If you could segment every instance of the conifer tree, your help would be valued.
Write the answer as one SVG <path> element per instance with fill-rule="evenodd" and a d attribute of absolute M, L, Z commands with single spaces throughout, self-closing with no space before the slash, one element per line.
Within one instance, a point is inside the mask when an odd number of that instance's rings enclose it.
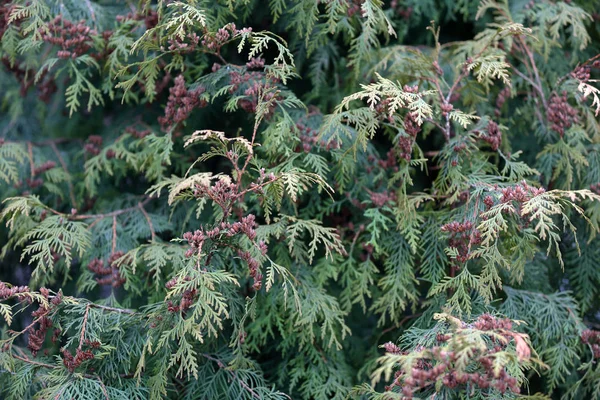
<path fill-rule="evenodd" d="M 600 119 L 600 7 L 595 0 L 460 0 L 0 0 L 0 398 L 15 399 L 575 399 L 600 399 Z"/>

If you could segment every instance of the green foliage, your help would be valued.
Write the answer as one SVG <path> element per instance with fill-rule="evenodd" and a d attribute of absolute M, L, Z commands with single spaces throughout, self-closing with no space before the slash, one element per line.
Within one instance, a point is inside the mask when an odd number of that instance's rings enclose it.
<path fill-rule="evenodd" d="M 0 0 L 0 360 L 0 398 L 17 399 L 545 399 L 600 399 L 599 240 L 600 216 L 600 26 L 597 1 L 415 0 L 274 0 L 266 1 Z"/>

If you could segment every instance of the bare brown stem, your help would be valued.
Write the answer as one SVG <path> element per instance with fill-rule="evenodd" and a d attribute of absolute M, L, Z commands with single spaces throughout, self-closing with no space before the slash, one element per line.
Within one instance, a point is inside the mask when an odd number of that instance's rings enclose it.
<path fill-rule="evenodd" d="M 81 350 L 84 340 L 85 332 L 89 314 L 89 311 L 90 305 L 87 305 L 85 311 L 83 319 L 82 327 L 81 329 L 79 343 L 78 349 Z"/>
<path fill-rule="evenodd" d="M 130 207 L 123 209 L 112 211 L 112 212 L 96 214 L 85 214 L 69 215 L 63 214 L 54 210 L 49 210 L 58 215 L 62 215 L 66 217 L 74 220 L 97 219 L 101 219 L 116 216 L 137 210 L 140 206 L 136 204 L 135 206 Z M 153 198 L 148 197 L 141 202 L 142 206 L 146 204 Z"/>
<path fill-rule="evenodd" d="M 116 249 L 117 235 L 117 224 L 116 215 L 113 215 L 112 234 L 112 240 L 111 253 L 114 254 Z"/>
<path fill-rule="evenodd" d="M 56 366 L 31 360 L 27 358 L 12 354 L 12 357 L 19 360 L 27 363 L 33 365 L 46 368 L 52 369 L 56 368 Z"/>

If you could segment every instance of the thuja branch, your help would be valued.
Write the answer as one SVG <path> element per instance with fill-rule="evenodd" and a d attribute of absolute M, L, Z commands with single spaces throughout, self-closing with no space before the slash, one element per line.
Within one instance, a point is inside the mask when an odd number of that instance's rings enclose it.
<path fill-rule="evenodd" d="M 111 212 L 95 214 L 77 214 L 75 209 L 72 213 L 68 214 L 60 212 L 48 206 L 44 205 L 44 209 L 56 215 L 64 217 L 65 219 L 76 220 L 84 220 L 91 219 L 96 220 L 89 226 L 91 227 L 97 223 L 101 220 L 107 218 L 114 218 L 123 214 L 129 213 L 135 211 L 139 211 L 143 210 L 143 214 L 147 217 L 147 214 L 143 208 L 146 205 L 152 200 L 152 196 L 146 197 L 143 201 L 139 202 L 134 206 L 129 207 L 112 211 Z"/>
<path fill-rule="evenodd" d="M 31 177 L 32 179 L 35 175 L 35 171 L 34 160 L 33 155 L 32 146 L 31 142 L 27 142 L 27 149 L 29 158 L 30 170 Z"/>
<path fill-rule="evenodd" d="M 116 215 L 113 215 L 112 218 L 112 240 L 111 253 L 114 254 L 116 250 L 117 238 L 117 222 Z"/>
<path fill-rule="evenodd" d="M 53 365 L 45 363 L 32 360 L 28 358 L 17 355 L 13 353 L 10 353 L 10 356 L 13 358 L 31 365 L 52 370 L 62 369 L 63 367 L 57 365 Z M 85 373 L 81 375 L 90 379 L 96 379 L 100 380 L 99 376 Z M 133 374 L 129 373 L 130 374 L 119 374 L 119 377 L 128 379 L 133 378 Z"/>
<path fill-rule="evenodd" d="M 27 358 L 22 357 L 15 354 L 11 354 L 11 358 L 12 357 L 16 359 L 27 363 L 36 366 L 51 369 L 53 369 L 60 368 L 56 366 L 31 360 Z"/>
<path fill-rule="evenodd" d="M 255 192 L 281 179 L 281 176 L 276 176 L 271 178 L 267 181 L 257 185 L 254 185 L 250 187 L 243 190 L 236 195 L 236 200 L 242 199 L 244 195 L 250 192 Z"/>
<path fill-rule="evenodd" d="M 151 233 L 151 237 L 152 241 L 154 241 L 156 236 L 156 234 L 151 220 L 142 203 L 140 202 L 139 201 L 138 206 L 140 210 L 144 216 L 149 227 Z"/>
<path fill-rule="evenodd" d="M 54 212 L 58 215 L 62 215 L 68 218 L 76 220 L 95 219 L 102 219 L 111 217 L 115 217 L 123 214 L 138 210 L 140 208 L 139 204 L 143 206 L 149 203 L 152 199 L 152 197 L 146 197 L 141 203 L 139 202 L 134 206 L 105 213 L 95 214 L 77 214 L 71 215 Z"/>
<path fill-rule="evenodd" d="M 236 185 L 236 191 L 239 192 L 242 181 L 242 178 L 251 159 L 252 159 L 254 152 L 253 150 L 257 132 L 261 120 L 257 118 L 257 121 L 255 121 L 250 144 L 250 149 L 246 158 L 244 162 L 243 167 L 239 170 L 238 181 Z"/>
<path fill-rule="evenodd" d="M 209 355 L 204 353 L 200 354 L 207 359 L 212 361 L 216 363 L 220 368 L 226 371 L 246 390 L 255 398 L 260 399 L 261 397 L 238 376 L 236 372 L 226 367 L 224 363 L 220 360 Z"/>
<path fill-rule="evenodd" d="M 598 126 L 585 103 L 599 104 L 595 85 L 600 69 L 598 58 L 578 64 L 576 56 L 598 53 L 598 28 L 578 2 L 545 1 L 514 8 L 505 1 L 483 0 L 476 16 L 458 3 L 447 8 L 480 32 L 459 42 L 451 41 L 455 21 L 432 25 L 434 45 L 427 30 L 411 29 L 391 45 L 379 41 L 396 27 L 424 26 L 438 15 L 431 9 L 412 10 L 403 2 L 333 0 L 295 9 L 278 0 L 248 8 L 229 0 L 224 8 L 214 2 L 129 0 L 65 1 L 60 14 L 44 0 L 0 0 L 4 103 L 11 118 L 0 131 L 0 197 L 2 218 L 8 221 L 0 254 L 11 266 L 0 279 L 22 279 L 35 270 L 33 285 L 51 285 L 58 292 L 0 283 L 0 318 L 12 325 L 0 363 L 0 398 L 52 397 L 145 398 L 160 400 L 183 393 L 227 400 L 228 396 L 284 398 L 325 400 L 332 397 L 415 398 L 434 396 L 513 399 L 530 384 L 550 397 L 592 398 L 600 355 L 600 332 L 582 332 L 583 325 L 597 328 L 599 278 L 596 229 L 585 229 L 586 220 L 599 225 Z M 379 370 L 389 384 L 384 394 L 366 383 L 353 391 L 355 379 L 385 352 Z M 526 370 L 537 364 L 533 343 L 550 368 L 541 378 Z M 57 274 L 72 282 L 62 288 L 84 293 L 86 298 L 63 297 Z M 346 357 L 348 348 L 369 356 L 359 364 Z M 270 33 L 235 26 L 233 19 L 254 27 L 269 26 Z M 147 194 L 168 191 L 168 201 L 154 201 Z M 514 21 L 509 10 L 518 10 L 518 21 L 536 24 L 532 30 Z M 564 180 L 572 191 L 547 191 Z M 375 319 L 378 325 L 357 333 L 364 321 Z M 118 16 L 106 32 L 103 21 L 116 12 Z M 354 90 L 362 70 L 362 91 L 343 97 Z M 376 343 L 387 336 L 403 345 Z M 568 294 L 560 284 L 567 279 L 574 292 Z M 87 16 L 87 22 L 67 21 L 75 15 Z M 74 115 L 53 112 L 63 104 Z M 199 147 L 189 154 L 181 150 L 196 142 Z M 552 68 L 541 68 L 542 59 L 553 60 Z M 555 82 L 555 71 L 572 71 Z M 363 332 L 366 340 L 346 340 Z M 234 138 L 214 129 L 238 132 Z M 357 99 L 368 106 L 349 107 Z M 518 319 L 528 324 L 512 330 Z M 485 308 L 495 315 L 477 315 Z M 488 9 L 494 16 L 479 19 Z M 439 307 L 450 314 L 433 314 Z"/>
<path fill-rule="evenodd" d="M 519 36 L 518 40 L 522 47 L 523 52 L 525 53 L 528 58 L 535 77 L 536 85 L 534 86 L 542 102 L 544 109 L 547 109 L 548 105 L 545 96 L 542 84 L 537 66 L 535 60 L 534 54 L 526 43 L 523 37 Z"/>
<path fill-rule="evenodd" d="M 121 308 L 106 306 L 94 303 L 89 303 L 88 306 L 92 308 L 95 308 L 111 312 L 113 312 L 126 314 L 133 315 L 137 313 L 133 310 Z"/>
<path fill-rule="evenodd" d="M 81 299 L 69 296 L 49 295 L 48 298 L 49 300 L 60 299 L 67 299 L 74 304 L 86 304 L 86 308 L 94 308 L 107 311 L 132 315 L 137 314 L 134 310 L 122 308 L 107 306 L 95 303 L 81 302 Z M 22 292 L 17 294 L 1 298 L 4 300 L 13 299 L 21 299 L 26 292 Z M 19 334 L 23 333 L 34 325 L 40 320 L 36 319 L 26 327 L 23 331 L 19 332 Z"/>
<path fill-rule="evenodd" d="M 86 326 L 87 324 L 89 313 L 90 305 L 88 304 L 85 309 L 82 326 L 81 329 L 78 348 L 80 351 L 84 342 Z"/>
<path fill-rule="evenodd" d="M 72 204 L 74 208 L 77 208 L 77 202 L 75 198 L 73 185 L 71 179 L 69 172 L 63 157 L 61 155 L 56 145 L 56 142 L 50 142 L 50 145 L 59 161 L 63 170 L 69 177 L 67 181 L 67 184 L 69 188 L 69 196 Z"/>

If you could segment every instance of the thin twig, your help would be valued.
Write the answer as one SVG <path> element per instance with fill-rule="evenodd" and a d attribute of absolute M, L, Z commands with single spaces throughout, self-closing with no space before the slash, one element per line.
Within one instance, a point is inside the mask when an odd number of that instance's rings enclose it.
<path fill-rule="evenodd" d="M 229 64 L 220 54 L 220 53 L 213 52 L 206 50 L 200 50 L 201 52 L 212 55 L 216 56 L 224 65 L 228 65 Z M 232 65 L 234 65 L 233 63 Z"/>
<path fill-rule="evenodd" d="M 13 120 L 3 129 L 2 134 L 2 136 L 8 135 L 6 134 L 13 128 L 16 123 L 16 120 Z"/>
<path fill-rule="evenodd" d="M 97 376 L 96 377 L 100 384 L 104 395 L 105 395 L 106 400 L 110 400 L 110 398 L 108 394 L 107 390 L 104 384 L 100 378 L 101 377 Z"/>
<path fill-rule="evenodd" d="M 532 85 L 533 88 L 539 91 L 539 88 L 538 88 L 536 83 L 530 78 L 521 72 L 514 66 L 512 66 L 514 72 L 523 79 L 531 85 Z"/>
<path fill-rule="evenodd" d="M 350 247 L 349 254 L 352 254 L 355 247 L 357 241 L 360 235 L 365 229 L 364 225 L 361 225 L 357 230 L 353 238 L 353 240 Z"/>
<path fill-rule="evenodd" d="M 400 327 L 406 322 L 411 319 L 420 317 L 423 313 L 418 313 L 416 314 L 410 315 L 403 318 L 399 323 L 395 324 L 392 326 L 387 328 L 382 331 L 382 335 L 399 328 Z"/>
<path fill-rule="evenodd" d="M 12 337 L 14 338 L 26 332 L 37 323 L 41 320 L 40 319 L 45 315 L 43 315 L 37 318 L 30 324 L 21 331 L 20 332 L 16 332 L 12 331 L 11 333 L 13 332 L 16 334 Z"/>
<path fill-rule="evenodd" d="M 111 253 L 114 254 L 116 249 L 117 233 L 117 224 L 116 215 L 113 215 L 112 235 L 112 242 Z"/>
<path fill-rule="evenodd" d="M 59 161 L 64 171 L 69 177 L 68 181 L 67 182 L 69 189 L 69 194 L 71 202 L 74 208 L 77 208 L 77 203 L 74 194 L 74 189 L 72 183 L 70 174 L 67 168 L 66 164 L 57 147 L 55 142 L 51 142 L 50 145 Z"/>
<path fill-rule="evenodd" d="M 444 131 L 444 127 L 436 121 L 430 118 L 426 118 L 425 121 L 428 122 L 432 123 L 434 125 L 443 132 Z"/>
<path fill-rule="evenodd" d="M 526 44 L 523 38 L 519 35 L 519 40 L 524 50 L 530 61 L 531 66 L 533 70 L 536 81 L 539 89 L 543 88 L 541 81 L 539 73 L 535 62 L 534 55 Z M 539 92 L 541 100 L 545 110 L 549 107 L 548 106 L 542 89 Z"/>
<path fill-rule="evenodd" d="M 94 11 L 92 5 L 89 0 L 85 0 L 85 2 L 87 6 L 90 11 L 92 21 L 94 21 L 95 26 L 96 24 L 96 16 Z"/>
<path fill-rule="evenodd" d="M 32 144 L 31 142 L 27 142 L 28 153 L 29 159 L 31 178 L 35 177 L 34 176 L 34 172 L 35 168 L 34 163 L 32 149 Z"/>
<path fill-rule="evenodd" d="M 270 180 L 259 185 L 252 187 L 246 189 L 236 195 L 236 199 L 240 198 L 247 193 L 252 191 L 253 192 L 275 182 L 280 179 L 282 178 L 280 177 L 275 177 L 275 179 Z"/>
<path fill-rule="evenodd" d="M 54 398 L 54 400 L 58 400 L 60 398 L 66 387 L 66 385 L 62 387 L 60 391 L 58 391 L 58 392 Z"/>
<path fill-rule="evenodd" d="M 260 399 L 260 396 L 241 379 L 235 372 L 230 369 L 226 368 L 225 364 L 220 360 L 202 352 L 202 356 L 216 363 L 219 367 L 220 368 L 225 370 L 230 373 L 232 377 L 238 381 L 242 387 L 243 387 L 254 397 Z"/>
<path fill-rule="evenodd" d="M 91 230 L 96 224 L 102 220 L 103 219 L 99 218 L 95 220 L 86 228 L 89 230 Z"/>
<path fill-rule="evenodd" d="M 73 216 L 71 215 L 67 216 L 71 219 L 79 220 L 88 219 L 99 219 L 111 217 L 116 216 L 130 212 L 138 209 L 139 205 L 137 205 L 123 209 L 113 211 L 108 213 L 94 214 L 86 214 L 75 215 Z M 140 203 L 143 205 L 147 204 L 151 199 L 151 197 L 148 197 Z M 61 215 L 66 215 L 61 213 L 57 213 Z"/>
<path fill-rule="evenodd" d="M 30 359 L 13 354 L 11 354 L 12 357 L 16 359 L 20 360 L 29 364 L 46 368 L 54 369 L 56 366 L 48 364 L 30 360 Z"/>
<path fill-rule="evenodd" d="M 138 202 L 138 206 L 145 218 L 149 226 L 150 232 L 151 230 L 151 237 L 152 241 L 154 241 L 156 236 L 151 220 L 144 207 L 140 202 Z"/>
<path fill-rule="evenodd" d="M 60 366 L 43 363 L 31 360 L 28 358 L 19 356 L 15 354 L 10 354 L 10 356 L 14 358 L 29 364 L 49 369 L 57 369 L 61 368 Z M 96 379 L 101 380 L 97 375 L 82 374 L 85 378 Z M 131 378 L 135 375 L 131 374 L 118 374 L 122 378 Z"/>
<path fill-rule="evenodd" d="M 236 187 L 236 191 L 240 192 L 239 191 L 241 184 L 243 175 L 245 172 L 254 154 L 253 149 L 256 138 L 257 133 L 259 126 L 262 121 L 262 117 L 256 120 L 254 124 L 252 136 L 250 146 L 250 150 L 242 168 L 241 167 L 240 173 Z M 259 102 L 262 101 L 262 97 L 263 95 L 262 90 L 259 95 Z"/>
<path fill-rule="evenodd" d="M 117 308 L 108 306 L 101 305 L 93 303 L 89 303 L 91 304 L 88 304 L 88 307 L 101 309 L 104 310 L 108 311 L 121 313 L 130 315 L 134 315 L 135 311 L 128 309 Z"/>
<path fill-rule="evenodd" d="M 448 141 L 450 140 L 450 121 L 448 113 L 445 114 L 446 121 L 445 128 L 438 124 L 437 126 L 442 129 L 442 131 L 447 142 Z M 439 84 L 439 80 L 435 79 L 437 80 L 433 80 L 434 83 L 436 87 L 436 89 L 440 98 L 440 102 L 445 105 L 449 103 L 450 94 L 449 94 L 447 99 L 445 99 L 441 88 Z M 454 90 L 454 85 L 453 87 L 451 90 Z"/>
<path fill-rule="evenodd" d="M 84 341 L 85 331 L 89 314 L 89 310 L 90 306 L 88 305 L 87 304 L 84 315 L 83 322 L 80 335 L 80 342 L 78 348 L 80 351 L 81 349 Z"/>
<path fill-rule="evenodd" d="M 95 219 L 96 220 L 90 227 L 96 224 L 100 220 L 106 218 L 117 216 L 139 209 L 139 205 L 137 205 L 123 209 L 116 210 L 111 212 L 98 214 L 68 214 L 62 213 L 47 206 L 45 209 L 56 215 L 61 216 L 68 219 L 75 220 Z M 142 206 L 143 205 L 147 204 L 153 197 L 148 197 L 141 202 Z"/>

